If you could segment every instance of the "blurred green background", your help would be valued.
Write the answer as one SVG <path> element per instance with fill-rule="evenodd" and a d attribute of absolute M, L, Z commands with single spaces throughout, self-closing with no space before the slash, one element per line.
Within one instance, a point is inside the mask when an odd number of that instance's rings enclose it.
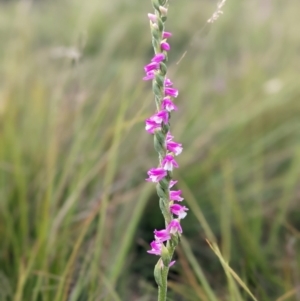
<path fill-rule="evenodd" d="M 129 0 L 100 0 L 10 1 L 0 1 L 0 301 L 156 301 L 156 286 L 153 279 L 153 268 L 158 258 L 147 254 L 154 230 L 164 226 L 153 184 L 145 183 L 146 171 L 158 163 L 152 139 L 144 130 L 144 120 L 155 111 L 150 82 L 142 82 L 143 68 L 153 54 L 147 13 L 152 12 L 151 1 Z M 171 0 L 166 30 L 173 32 L 169 60 L 169 75 L 180 92 L 177 102 L 180 110 L 172 115 L 171 125 L 175 140 L 183 143 L 185 149 L 178 159 L 181 168 L 174 173 L 190 210 L 187 218 L 183 220 L 184 236 L 175 256 L 177 261 L 169 276 L 169 300 L 180 301 L 252 301 L 249 291 L 260 301 L 300 300 L 300 181 L 300 92 L 299 75 L 300 69 L 299 0 L 227 0 L 223 14 L 215 24 L 205 23 L 216 9 L 217 1 L 207 0 Z M 212 243 L 217 254 L 209 247 L 206 238 Z"/>

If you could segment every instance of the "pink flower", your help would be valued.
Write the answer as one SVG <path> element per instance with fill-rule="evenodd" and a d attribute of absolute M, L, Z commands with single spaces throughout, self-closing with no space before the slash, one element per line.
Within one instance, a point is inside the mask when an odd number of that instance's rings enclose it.
<path fill-rule="evenodd" d="M 167 111 L 163 110 L 155 114 L 148 119 L 146 119 L 145 124 L 146 124 L 145 127 L 146 131 L 152 134 L 154 134 L 155 130 L 160 130 L 161 128 L 161 124 L 162 122 L 166 124 L 168 123 L 169 119 L 169 114 Z"/>
<path fill-rule="evenodd" d="M 145 80 L 150 80 L 154 79 L 155 75 L 154 70 L 147 72 L 145 77 L 143 77 L 143 81 L 144 80 L 147 81 Z"/>
<path fill-rule="evenodd" d="M 167 98 L 164 98 L 162 102 L 162 107 L 166 110 L 170 112 L 170 111 L 174 110 L 178 110 L 177 106 L 173 103 L 171 99 Z"/>
<path fill-rule="evenodd" d="M 174 204 L 170 206 L 170 209 L 171 213 L 177 215 L 179 219 L 183 219 L 187 214 L 186 211 L 190 210 L 187 207 L 179 205 L 180 204 Z"/>
<path fill-rule="evenodd" d="M 151 120 L 155 121 L 155 122 L 160 124 L 160 123 L 164 122 L 166 124 L 168 123 L 169 117 L 169 113 L 167 111 L 163 110 L 150 117 Z"/>
<path fill-rule="evenodd" d="M 150 63 L 145 66 L 144 67 L 144 71 L 147 73 L 153 70 L 155 70 L 159 69 L 160 65 L 160 64 L 156 62 L 152 62 Z"/>
<path fill-rule="evenodd" d="M 164 39 L 168 38 L 172 36 L 172 33 L 168 32 L 164 31 L 166 32 L 163 32 L 163 37 Z"/>
<path fill-rule="evenodd" d="M 151 168 L 147 173 L 149 177 L 149 178 L 146 179 L 146 181 L 153 182 L 158 182 L 163 179 L 167 175 L 167 171 L 161 168 Z"/>
<path fill-rule="evenodd" d="M 156 230 L 154 231 L 155 237 L 156 240 L 162 242 L 166 241 L 171 239 L 171 237 L 168 231 L 164 229 L 165 230 L 158 230 L 160 231 Z"/>
<path fill-rule="evenodd" d="M 165 59 L 165 55 L 162 53 L 157 53 L 159 54 L 155 54 L 151 61 L 152 62 L 160 63 L 161 62 Z"/>
<path fill-rule="evenodd" d="M 165 87 L 169 87 L 173 85 L 173 83 L 170 79 L 166 78 L 164 82 Z"/>
<path fill-rule="evenodd" d="M 165 90 L 165 95 L 168 96 L 175 97 L 175 99 L 178 95 L 178 89 L 166 87 Z"/>
<path fill-rule="evenodd" d="M 154 24 L 157 20 L 157 19 L 156 15 L 149 13 L 148 12 L 148 17 L 150 21 L 152 21 Z"/>
<path fill-rule="evenodd" d="M 173 137 L 169 131 L 166 136 L 166 141 L 173 141 L 171 140 L 175 137 L 174 136 Z"/>
<path fill-rule="evenodd" d="M 171 152 L 173 152 L 176 156 L 180 154 L 181 153 L 183 149 L 182 144 L 172 141 L 168 141 L 167 139 L 166 146 L 167 144 L 167 149 Z"/>
<path fill-rule="evenodd" d="M 174 167 L 177 168 L 180 166 L 178 164 L 172 155 L 166 155 L 162 161 L 162 167 L 166 170 L 172 171 Z"/>
<path fill-rule="evenodd" d="M 159 123 L 154 120 L 150 118 L 148 119 L 146 119 L 145 124 L 146 124 L 145 128 L 148 133 L 154 134 L 155 130 L 160 130 L 161 128 L 161 122 Z"/>
<path fill-rule="evenodd" d="M 157 241 L 152 241 L 150 244 L 150 245 L 152 249 L 147 251 L 150 254 L 158 255 L 159 256 L 161 255 L 162 243 Z"/>
<path fill-rule="evenodd" d="M 161 42 L 161 49 L 167 51 L 171 50 L 170 49 L 170 47 L 169 43 L 165 42 Z"/>
<path fill-rule="evenodd" d="M 169 184 L 169 188 L 171 188 L 179 181 L 171 180 Z"/>
<path fill-rule="evenodd" d="M 180 196 L 182 191 L 180 190 L 176 191 L 170 191 L 169 196 L 170 196 L 170 200 L 173 201 L 178 201 L 180 202 L 184 200 L 185 199 Z"/>
<path fill-rule="evenodd" d="M 169 224 L 167 227 L 167 229 L 169 233 L 175 235 L 173 234 L 179 233 L 181 234 L 182 233 L 182 229 L 180 223 L 177 219 L 173 219 Z"/>

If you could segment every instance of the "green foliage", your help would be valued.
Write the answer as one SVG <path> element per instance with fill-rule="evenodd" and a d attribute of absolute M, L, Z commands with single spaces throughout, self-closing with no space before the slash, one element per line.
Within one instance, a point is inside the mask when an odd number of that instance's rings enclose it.
<path fill-rule="evenodd" d="M 145 183 L 146 171 L 156 163 L 151 137 L 144 132 L 144 119 L 156 109 L 150 86 L 142 81 L 143 67 L 152 55 L 150 32 L 147 17 L 152 5 L 143 1 L 70 1 L 31 3 L 25 1 L 1 4 L 0 15 L 0 301 L 61 301 L 128 300 L 155 301 L 156 291 L 152 272 L 156 259 L 146 254 L 153 229 L 163 227 L 154 186 Z M 251 300 L 249 291 L 260 301 L 296 300 L 300 263 L 299 175 L 300 157 L 299 52 L 298 14 L 300 5 L 297 0 L 287 2 L 260 0 L 248 1 L 228 0 L 221 18 L 213 25 L 205 23 L 217 6 L 211 1 L 191 0 L 187 2 L 171 1 L 168 16 L 168 30 L 173 32 L 169 62 L 171 76 L 180 91 L 178 101 L 179 111 L 172 116 L 172 132 L 185 148 L 178 161 L 182 168 L 173 175 L 179 182 L 190 211 L 183 223 L 185 236 L 177 252 L 177 264 L 170 270 L 170 300 L 196 301 Z"/>

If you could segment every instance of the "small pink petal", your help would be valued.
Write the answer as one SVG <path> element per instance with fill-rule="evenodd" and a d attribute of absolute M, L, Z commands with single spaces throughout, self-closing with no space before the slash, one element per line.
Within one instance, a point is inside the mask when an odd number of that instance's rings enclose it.
<path fill-rule="evenodd" d="M 174 189 L 174 191 L 170 191 L 169 194 L 171 202 L 172 201 L 176 201 L 180 202 L 184 200 L 185 199 L 180 196 L 182 191 L 180 190 L 175 191 Z"/>
<path fill-rule="evenodd" d="M 176 184 L 177 184 L 178 181 L 174 180 L 171 180 L 169 184 L 169 188 L 171 188 Z"/>
<path fill-rule="evenodd" d="M 152 62 L 160 63 L 161 62 L 165 59 L 165 55 L 162 53 L 157 53 L 159 54 L 155 54 L 151 61 Z"/>
<path fill-rule="evenodd" d="M 157 70 L 160 68 L 160 64 L 156 62 L 152 62 L 144 66 L 144 70 L 146 73 L 146 74 L 150 72 L 150 71 Z"/>
<path fill-rule="evenodd" d="M 147 173 L 149 177 L 145 180 L 151 182 L 158 182 L 162 180 L 163 178 L 167 176 L 167 172 L 164 169 L 160 168 L 151 168 Z"/>
<path fill-rule="evenodd" d="M 172 171 L 174 167 L 177 168 L 180 166 L 178 164 L 172 155 L 166 155 L 162 161 L 162 167 L 166 170 Z"/>
<path fill-rule="evenodd" d="M 167 227 L 167 231 L 168 230 L 170 234 L 182 233 L 182 229 L 180 223 L 177 219 L 173 219 L 169 224 Z"/>
<path fill-rule="evenodd" d="M 176 105 L 172 102 L 172 100 L 166 97 L 165 97 L 162 102 L 162 107 L 166 110 L 170 112 L 174 110 L 177 111 L 178 109 Z"/>
<path fill-rule="evenodd" d="M 171 237 L 168 231 L 164 229 L 162 230 L 155 230 L 154 233 L 156 241 L 163 242 L 171 239 Z"/>
<path fill-rule="evenodd" d="M 155 78 L 155 74 L 153 70 L 148 72 L 147 73 L 145 77 L 143 77 L 143 80 L 148 81 L 146 80 L 151 80 Z"/>
<path fill-rule="evenodd" d="M 175 261 L 171 261 L 169 265 L 169 267 L 172 267 L 175 263 L 177 261 L 173 260 Z"/>
<path fill-rule="evenodd" d="M 161 42 L 161 49 L 165 51 L 169 51 L 170 49 L 170 47 L 169 43 L 165 42 Z"/>
<path fill-rule="evenodd" d="M 178 95 L 178 90 L 174 88 L 170 88 L 169 87 L 165 88 L 165 95 L 168 96 L 175 97 L 175 99 Z"/>
<path fill-rule="evenodd" d="M 148 16 L 149 20 L 155 23 L 157 20 L 157 19 L 156 15 L 149 13 L 148 12 Z"/>
<path fill-rule="evenodd" d="M 172 33 L 170 32 L 165 31 L 164 33 L 163 31 L 163 37 L 164 39 L 168 38 L 172 36 Z"/>
<path fill-rule="evenodd" d="M 168 78 L 166 78 L 164 83 L 165 87 L 168 87 L 173 86 L 173 82 Z"/>

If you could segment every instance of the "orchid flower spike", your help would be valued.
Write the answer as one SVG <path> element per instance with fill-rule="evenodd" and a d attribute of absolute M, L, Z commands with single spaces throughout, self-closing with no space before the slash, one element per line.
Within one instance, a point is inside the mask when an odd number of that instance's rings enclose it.
<path fill-rule="evenodd" d="M 176 202 L 181 202 L 185 199 L 181 196 L 182 190 L 171 190 L 177 183 L 172 177 L 172 172 L 174 168 L 178 168 L 177 157 L 182 153 L 183 149 L 182 144 L 173 140 L 174 138 L 170 131 L 171 123 L 170 125 L 171 115 L 178 109 L 175 99 L 179 94 L 179 90 L 173 87 L 173 83 L 168 76 L 167 60 L 168 52 L 172 49 L 168 40 L 173 34 L 165 30 L 165 23 L 167 19 L 168 9 L 168 0 L 164 1 L 160 0 L 150 0 L 153 2 L 154 12 L 147 15 L 150 22 L 150 28 L 152 36 L 152 44 L 154 48 L 154 54 L 150 61 L 144 67 L 145 74 L 143 78 L 144 81 L 152 81 L 152 87 L 155 100 L 156 110 L 151 116 L 145 120 L 145 130 L 154 136 L 154 147 L 158 154 L 158 163 L 156 168 L 148 169 L 146 181 L 156 183 L 157 192 L 160 200 L 159 205 L 165 221 L 166 229 L 154 230 L 154 239 L 150 244 L 150 249 L 146 252 L 160 257 L 155 267 L 154 275 L 157 283 L 159 285 L 158 296 L 158 301 L 166 301 L 167 295 L 167 282 L 168 270 L 175 262 L 172 258 L 176 247 L 179 242 L 179 238 L 183 232 L 180 223 L 181 219 L 185 218 L 189 209 Z"/>

